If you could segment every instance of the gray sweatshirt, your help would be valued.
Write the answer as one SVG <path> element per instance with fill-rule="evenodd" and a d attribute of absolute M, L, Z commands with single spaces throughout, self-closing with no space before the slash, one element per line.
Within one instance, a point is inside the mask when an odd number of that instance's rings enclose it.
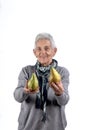
<path fill-rule="evenodd" d="M 49 102 L 46 108 L 46 120 L 44 123 L 42 120 L 43 111 L 41 109 L 37 109 L 35 106 L 36 96 L 36 94 L 28 94 L 24 92 L 24 87 L 27 79 L 28 80 L 30 78 L 35 66 L 29 66 L 23 67 L 19 75 L 18 80 L 18 85 L 16 89 L 14 91 L 14 96 L 15 100 L 21 103 L 20 113 L 18 119 L 18 130 L 65 130 L 67 123 L 65 112 L 65 105 L 68 103 L 69 99 L 68 89 L 69 81 L 69 71 L 64 67 L 58 66 L 57 69 L 61 76 L 63 85 L 64 86 L 64 90 L 63 94 L 59 96 L 55 95 L 55 94 L 52 88 L 50 86 L 48 89 L 48 100 Z"/>

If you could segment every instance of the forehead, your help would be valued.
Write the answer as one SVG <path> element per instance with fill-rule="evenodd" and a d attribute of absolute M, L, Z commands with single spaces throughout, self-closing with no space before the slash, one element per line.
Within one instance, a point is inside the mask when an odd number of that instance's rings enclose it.
<path fill-rule="evenodd" d="M 51 46 L 51 42 L 47 39 L 39 39 L 36 43 L 36 47 L 40 47 L 49 46 L 50 47 Z"/>

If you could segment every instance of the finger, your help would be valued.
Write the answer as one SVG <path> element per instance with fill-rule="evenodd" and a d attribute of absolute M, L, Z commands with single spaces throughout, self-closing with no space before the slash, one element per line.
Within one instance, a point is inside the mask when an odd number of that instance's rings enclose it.
<path fill-rule="evenodd" d="M 53 82 L 52 81 L 51 86 L 54 90 L 55 91 L 60 91 L 57 85 Z"/>
<path fill-rule="evenodd" d="M 62 82 L 60 81 L 61 82 L 56 82 L 56 84 L 61 91 L 64 91 L 64 88 Z"/>
<path fill-rule="evenodd" d="M 54 90 L 56 94 L 61 95 L 62 94 L 64 90 L 59 88 L 58 85 L 57 85 L 53 82 L 51 85 L 52 89 Z"/>
<path fill-rule="evenodd" d="M 40 90 L 37 89 L 35 90 L 30 90 L 29 92 L 30 94 L 34 94 L 38 92 Z"/>
<path fill-rule="evenodd" d="M 33 94 L 39 91 L 39 86 L 37 89 L 33 90 L 30 88 L 26 88 L 25 86 L 24 90 L 26 93 L 30 93 L 31 94 L 32 93 Z"/>
<path fill-rule="evenodd" d="M 24 91 L 27 93 L 30 91 L 25 87 L 24 86 Z"/>

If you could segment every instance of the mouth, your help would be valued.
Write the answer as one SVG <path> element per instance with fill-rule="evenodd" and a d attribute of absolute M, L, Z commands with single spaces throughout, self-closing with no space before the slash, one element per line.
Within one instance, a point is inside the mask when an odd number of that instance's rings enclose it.
<path fill-rule="evenodd" d="M 49 58 L 45 57 L 41 57 L 42 60 L 47 60 Z"/>
<path fill-rule="evenodd" d="M 40 58 L 47 58 L 49 56 L 47 55 L 40 55 Z"/>

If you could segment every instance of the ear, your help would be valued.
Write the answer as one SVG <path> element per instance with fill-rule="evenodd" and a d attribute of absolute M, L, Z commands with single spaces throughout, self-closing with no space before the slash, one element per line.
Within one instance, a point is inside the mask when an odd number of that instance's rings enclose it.
<path fill-rule="evenodd" d="M 53 55 L 54 57 L 57 51 L 57 48 L 54 48 L 53 51 Z"/>
<path fill-rule="evenodd" d="M 36 52 L 34 48 L 33 51 L 33 52 L 36 57 Z"/>

